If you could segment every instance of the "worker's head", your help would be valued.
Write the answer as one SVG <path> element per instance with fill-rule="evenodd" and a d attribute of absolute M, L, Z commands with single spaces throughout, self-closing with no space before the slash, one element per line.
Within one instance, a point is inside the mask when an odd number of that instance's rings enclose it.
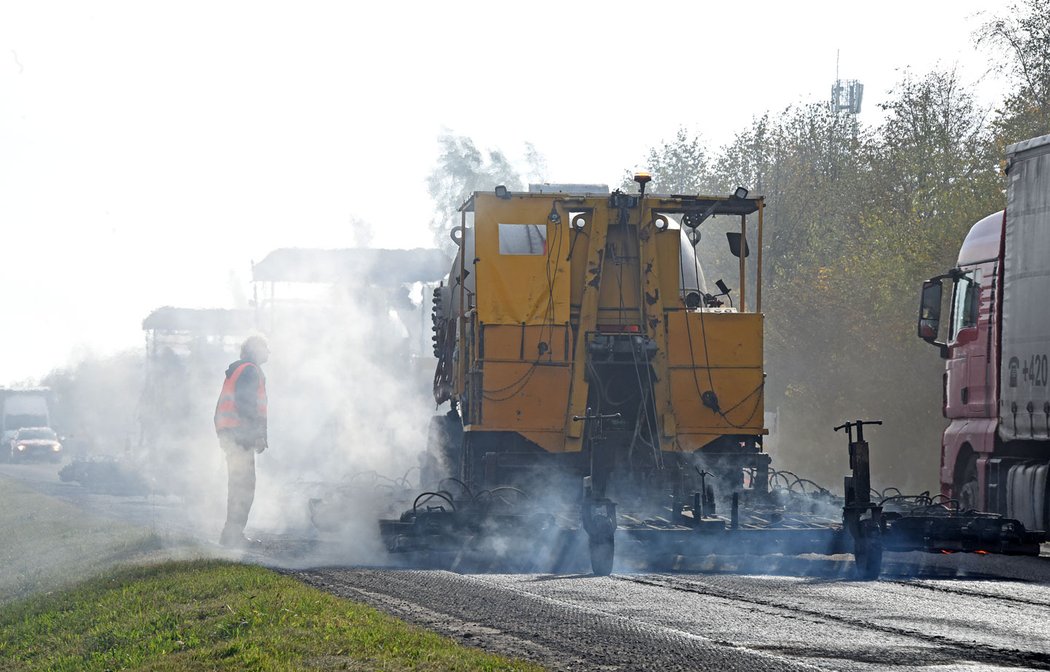
<path fill-rule="evenodd" d="M 251 335 L 242 344 L 240 353 L 241 359 L 252 362 L 256 364 L 263 364 L 268 360 L 270 352 L 267 340 L 262 335 Z"/>

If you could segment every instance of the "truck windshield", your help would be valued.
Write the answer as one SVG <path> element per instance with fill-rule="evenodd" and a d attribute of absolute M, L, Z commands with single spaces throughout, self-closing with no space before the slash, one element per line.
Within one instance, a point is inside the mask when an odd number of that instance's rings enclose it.
<path fill-rule="evenodd" d="M 56 436 L 55 432 L 49 429 L 32 429 L 28 430 L 20 430 L 17 436 L 18 440 L 55 440 Z"/>
<path fill-rule="evenodd" d="M 953 298 L 950 340 L 954 340 L 962 329 L 977 326 L 980 291 L 980 272 L 978 268 L 968 272 L 955 283 Z"/>

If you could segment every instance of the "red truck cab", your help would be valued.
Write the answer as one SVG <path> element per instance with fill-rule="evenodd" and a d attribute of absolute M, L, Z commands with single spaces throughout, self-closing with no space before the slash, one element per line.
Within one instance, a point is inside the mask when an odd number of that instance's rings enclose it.
<path fill-rule="evenodd" d="M 967 235 L 960 250 L 957 266 L 947 274 L 936 277 L 924 284 L 922 313 L 920 317 L 919 337 L 940 347 L 942 355 L 947 359 L 944 380 L 943 413 L 951 421 L 943 435 L 940 469 L 941 493 L 960 501 L 961 507 L 987 510 L 987 504 L 982 494 L 986 492 L 987 459 L 995 452 L 997 423 L 999 330 L 996 288 L 1001 285 L 1002 247 L 1004 212 L 1000 211 L 978 221 Z M 950 312 L 945 342 L 937 342 L 939 317 L 942 287 L 951 282 Z"/>
<path fill-rule="evenodd" d="M 919 337 L 937 346 L 946 363 L 943 410 L 949 423 L 942 440 L 940 480 L 942 494 L 958 501 L 961 507 L 999 513 L 1018 520 L 1031 530 L 1050 530 L 1050 327 L 1050 134 L 1006 147 L 1007 202 L 1005 210 L 982 219 L 972 227 L 963 244 L 955 268 L 924 283 L 918 325 Z M 949 282 L 951 290 L 948 325 L 941 324 L 942 303 Z"/>

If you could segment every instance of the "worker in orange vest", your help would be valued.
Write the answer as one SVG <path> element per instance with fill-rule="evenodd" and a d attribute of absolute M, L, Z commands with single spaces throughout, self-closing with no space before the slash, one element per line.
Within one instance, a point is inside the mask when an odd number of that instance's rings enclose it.
<path fill-rule="evenodd" d="M 215 426 L 220 445 L 225 454 L 228 468 L 227 519 L 219 540 L 222 545 L 232 547 L 244 547 L 252 542 L 243 534 L 254 498 L 255 484 L 255 455 L 267 449 L 267 400 L 265 377 L 260 367 L 268 360 L 270 352 L 267 341 L 261 336 L 255 335 L 247 338 L 241 346 L 240 358 L 228 367 L 215 412 Z"/>

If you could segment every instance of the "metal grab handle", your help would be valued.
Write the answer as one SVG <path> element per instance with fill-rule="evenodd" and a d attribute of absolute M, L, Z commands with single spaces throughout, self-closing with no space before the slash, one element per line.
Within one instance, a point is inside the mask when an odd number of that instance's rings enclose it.
<path fill-rule="evenodd" d="M 622 413 L 618 412 L 613 414 L 598 414 L 592 415 L 590 414 L 582 416 L 572 416 L 572 421 L 579 421 L 595 419 L 601 420 L 606 419 L 618 418 L 622 417 Z"/>
<path fill-rule="evenodd" d="M 846 422 L 839 426 L 833 428 L 833 432 L 845 429 L 851 444 L 853 441 L 853 428 L 856 427 L 857 431 L 857 441 L 863 441 L 863 425 L 882 425 L 884 421 L 878 420 L 871 421 L 857 420 L 852 422 Z"/>
<path fill-rule="evenodd" d="M 850 429 L 853 425 L 860 426 L 868 424 L 882 425 L 883 421 L 879 420 L 873 421 L 868 421 L 858 420 L 853 422 L 847 422 L 839 426 L 833 428 L 834 431 L 838 431 L 844 429 Z"/>

